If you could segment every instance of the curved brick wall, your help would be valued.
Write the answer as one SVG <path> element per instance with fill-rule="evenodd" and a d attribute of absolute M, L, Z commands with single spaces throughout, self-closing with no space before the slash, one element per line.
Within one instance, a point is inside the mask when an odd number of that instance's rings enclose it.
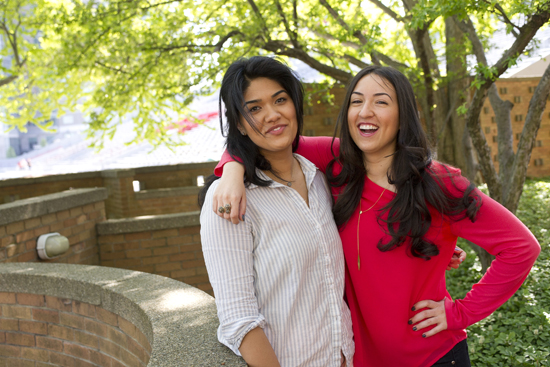
<path fill-rule="evenodd" d="M 92 366 L 132 367 L 147 366 L 151 351 L 151 347 L 145 335 L 131 323 L 121 317 L 98 306 L 69 299 L 25 293 L 13 293 L 1 292 L 0 297 L 0 366 L 34 366 L 38 367 L 55 366 L 85 367 Z"/>
<path fill-rule="evenodd" d="M 164 367 L 203 366 L 246 367 L 244 360 L 217 341 L 216 331 L 219 324 L 213 297 L 198 289 L 166 277 L 135 271 L 98 266 L 45 263 L 0 263 L 0 367 L 51 367 L 55 366 L 78 367 L 102 366 L 111 367 Z"/>

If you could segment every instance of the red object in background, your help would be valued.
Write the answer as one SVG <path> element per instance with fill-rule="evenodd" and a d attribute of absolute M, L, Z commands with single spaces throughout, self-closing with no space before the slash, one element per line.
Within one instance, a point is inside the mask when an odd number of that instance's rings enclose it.
<path fill-rule="evenodd" d="M 218 112 L 208 112 L 200 114 L 195 117 L 184 118 L 184 119 L 172 124 L 169 129 L 177 129 L 181 133 L 188 131 L 200 125 L 199 123 L 194 121 L 207 121 L 214 117 L 218 116 Z"/>

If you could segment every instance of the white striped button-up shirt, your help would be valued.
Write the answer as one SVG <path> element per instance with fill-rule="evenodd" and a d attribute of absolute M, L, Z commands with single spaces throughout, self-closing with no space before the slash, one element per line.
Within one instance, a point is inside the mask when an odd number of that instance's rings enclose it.
<path fill-rule="evenodd" d="M 341 367 L 341 352 L 345 355 L 348 367 L 352 365 L 354 347 L 350 313 L 347 305 L 343 299 L 344 289 L 344 259 L 340 237 L 331 212 L 332 199 L 323 174 L 310 162 L 299 155 L 295 155 L 304 173 L 308 189 L 309 207 L 296 190 L 275 182 L 270 187 L 260 187 L 251 184 L 246 190 L 247 206 L 245 221 L 236 225 L 218 216 L 211 210 L 213 193 L 219 181 L 214 182 L 208 191 L 201 215 L 201 238 L 208 275 L 214 291 L 220 325 L 218 329 L 218 339 L 238 355 L 240 345 L 245 335 L 254 328 L 261 327 L 269 340 L 282 367 L 306 366 Z M 258 170 L 259 177 L 269 178 Z"/>

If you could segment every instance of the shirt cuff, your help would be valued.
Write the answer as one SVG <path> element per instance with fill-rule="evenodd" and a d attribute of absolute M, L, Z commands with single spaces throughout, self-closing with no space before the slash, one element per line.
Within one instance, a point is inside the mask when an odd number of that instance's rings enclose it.
<path fill-rule="evenodd" d="M 264 316 L 258 313 L 258 316 L 250 317 L 246 317 L 235 321 L 225 325 L 220 325 L 218 329 L 218 340 L 232 350 L 236 355 L 241 356 L 239 349 L 244 337 L 252 330 L 258 327 L 264 328 L 266 322 Z"/>

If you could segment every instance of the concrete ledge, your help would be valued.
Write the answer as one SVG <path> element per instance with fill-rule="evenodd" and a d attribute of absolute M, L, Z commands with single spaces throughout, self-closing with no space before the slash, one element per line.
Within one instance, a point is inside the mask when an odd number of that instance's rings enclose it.
<path fill-rule="evenodd" d="M 158 230 L 196 226 L 200 224 L 200 211 L 195 211 L 193 212 L 159 215 L 144 216 L 132 218 L 116 219 L 111 219 L 97 224 L 96 227 L 98 235 L 105 235 L 127 233 L 132 233 L 145 231 Z"/>
<path fill-rule="evenodd" d="M 25 185 L 41 183 L 53 182 L 73 180 L 95 178 L 101 177 L 101 171 L 94 171 L 92 172 L 74 173 L 66 174 L 52 175 L 37 177 L 19 178 L 3 180 L 0 180 L 0 187 L 13 186 Z"/>
<path fill-rule="evenodd" d="M 216 334 L 218 323 L 214 299 L 204 292 L 185 284 L 165 277 L 133 271 L 105 267 L 61 264 L 21 263 L 0 264 L 0 292 L 19 292 L 37 294 L 71 299 L 92 304 L 119 315 L 135 325 L 148 339 L 152 347 L 151 357 L 147 366 L 154 367 L 209 366 L 246 366 L 246 363 L 217 341 Z"/>
<path fill-rule="evenodd" d="M 157 172 L 172 171 L 189 170 L 194 169 L 205 169 L 209 168 L 213 171 L 214 167 L 217 165 L 218 161 L 211 161 L 213 162 L 194 163 L 178 164 L 172 165 L 158 166 L 140 167 L 135 169 L 136 174 L 145 173 Z"/>
<path fill-rule="evenodd" d="M 135 193 L 135 198 L 138 200 L 144 200 L 148 199 L 169 197 L 178 196 L 184 196 L 197 195 L 202 188 L 197 186 L 187 186 L 189 187 L 170 188 L 156 189 L 140 191 Z"/>
<path fill-rule="evenodd" d="M 75 189 L 26 199 L 18 200 L 14 202 L 0 205 L 0 225 L 3 225 L 44 215 L 49 213 L 53 213 L 83 205 L 100 201 L 104 201 L 108 197 L 106 188 L 85 188 L 81 189 Z"/>
<path fill-rule="evenodd" d="M 133 169 L 112 169 L 114 170 L 109 170 L 101 171 L 101 177 L 108 178 L 116 178 L 127 177 L 131 177 L 135 175 L 135 170 Z"/>

